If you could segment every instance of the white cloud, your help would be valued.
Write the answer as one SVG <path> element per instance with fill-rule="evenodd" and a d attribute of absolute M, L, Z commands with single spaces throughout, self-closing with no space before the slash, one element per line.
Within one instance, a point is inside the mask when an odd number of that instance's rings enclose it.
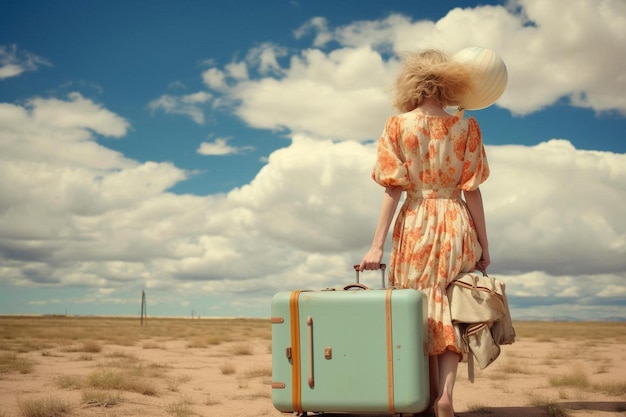
<path fill-rule="evenodd" d="M 200 91 L 195 93 L 181 96 L 175 96 L 166 94 L 150 102 L 149 107 L 152 111 L 161 110 L 169 114 L 179 114 L 189 117 L 195 122 L 199 124 L 204 124 L 205 118 L 203 104 L 210 102 L 213 97 L 209 92 Z"/>
<path fill-rule="evenodd" d="M 129 127 L 129 123 L 124 119 L 77 93 L 71 93 L 68 100 L 34 98 L 28 101 L 24 107 L 0 102 L 0 158 L 8 161 L 2 168 L 9 170 L 18 168 L 22 164 L 31 164 L 34 170 L 32 175 L 36 175 L 39 164 L 46 163 L 57 165 L 68 165 L 73 168 L 84 167 L 106 169 L 131 165 L 132 162 L 119 153 L 99 145 L 95 140 L 94 133 L 106 137 L 122 137 Z"/>
<path fill-rule="evenodd" d="M 387 65 L 375 51 L 366 47 L 358 49 L 340 49 L 327 54 L 315 49 L 306 50 L 299 56 L 292 57 L 290 67 L 284 70 L 285 75 L 282 79 L 266 78 L 238 83 L 228 93 L 241 104 L 236 109 L 237 114 L 250 125 L 257 128 L 276 129 L 286 128 L 291 131 L 316 135 L 322 138 L 343 139 L 372 139 L 378 135 L 385 118 L 390 111 L 389 98 L 381 84 L 390 79 Z"/>
<path fill-rule="evenodd" d="M 210 88 L 214 90 L 221 91 L 226 88 L 226 81 L 224 72 L 216 68 L 211 68 L 202 73 L 202 78 L 205 84 Z"/>
<path fill-rule="evenodd" d="M 294 36 L 296 39 L 300 39 L 310 33 L 315 33 L 315 38 L 312 46 L 319 47 L 323 46 L 332 39 L 332 36 L 328 26 L 328 23 L 326 19 L 318 16 L 311 19 L 294 31 Z"/>
<path fill-rule="evenodd" d="M 4 63 L 0 68 L 0 79 L 8 78 L 17 76 L 21 74 L 24 70 L 23 68 L 17 65 L 9 63 Z"/>
<path fill-rule="evenodd" d="M 228 139 L 222 138 L 217 138 L 212 142 L 202 142 L 197 150 L 198 154 L 209 156 L 219 156 L 235 154 L 240 153 L 240 152 L 253 149 L 254 148 L 250 146 L 238 147 L 234 147 L 227 144 Z"/>
<path fill-rule="evenodd" d="M 247 66 L 245 62 L 233 62 L 226 65 L 225 69 L 226 69 L 228 76 L 233 78 L 236 80 L 248 80 L 248 73 Z"/>
<path fill-rule="evenodd" d="M 153 305 L 197 306 L 200 300 L 214 299 L 212 314 L 265 314 L 271 294 L 285 289 L 337 287 L 354 280 L 350 267 L 366 250 L 376 223 L 382 190 L 370 178 L 376 146 L 353 141 L 333 142 L 296 134 L 288 147 L 275 151 L 253 181 L 224 195 L 200 196 L 169 194 L 166 189 L 185 175 L 172 165 L 121 160 L 117 168 L 65 165 L 54 171 L 54 159 L 33 171 L 33 165 L 14 157 L 12 170 L 0 174 L 1 195 L 11 195 L 0 205 L 0 280 L 23 286 L 52 285 L 92 288 L 93 303 L 133 303 L 121 294 L 139 294 L 142 287 L 149 292 Z M 515 315 L 552 314 L 554 306 L 580 299 L 588 306 L 617 305 L 613 295 L 623 292 L 626 266 L 626 225 L 623 215 L 626 175 L 626 154 L 576 150 L 565 140 L 554 140 L 535 146 L 488 146 L 492 176 L 483 188 L 492 248 L 493 274 L 507 280 Z M 600 318 L 619 314 L 604 306 L 586 318 Z M 42 138 L 55 138 L 57 130 L 72 130 L 68 124 L 50 127 Z M 371 273 L 362 279 L 373 286 L 379 286 L 379 278 Z M 24 142 L 18 140 L 6 146 L 13 156 Z M 27 122 L 16 133 L 18 139 L 30 134 Z"/>
<path fill-rule="evenodd" d="M 281 66 L 273 53 L 275 46 L 260 48 L 269 57 L 267 61 L 259 61 L 259 48 L 253 48 L 246 59 L 249 67 L 257 70 L 261 77 L 238 78 L 229 73 L 238 62 L 228 63 L 223 70 L 212 68 L 203 74 L 205 84 L 223 94 L 221 101 L 235 108 L 236 114 L 252 127 L 311 134 L 323 139 L 371 140 L 383 121 L 381 117 L 391 111 L 387 94 L 398 67 L 397 56 L 403 52 L 423 48 L 440 48 L 452 53 L 469 46 L 478 45 L 494 49 L 502 56 L 508 67 L 509 81 L 508 88 L 497 104 L 521 115 L 538 111 L 564 98 L 573 106 L 590 108 L 599 112 L 614 111 L 626 114 L 626 81 L 621 60 L 617 59 L 626 48 L 626 3 L 618 0 L 581 1 L 557 0 L 549 2 L 538 0 L 514 0 L 505 6 L 484 6 L 452 9 L 438 21 L 413 21 L 405 16 L 393 14 L 381 20 L 359 21 L 332 29 L 324 18 L 314 18 L 294 32 L 297 39 L 313 34 L 313 48 L 290 55 L 286 64 Z M 340 47 L 328 48 L 330 41 L 336 41 Z"/>
<path fill-rule="evenodd" d="M 6 268 L 2 275 L 3 279 L 11 278 L 19 282 L 77 282 L 79 276 L 89 283 L 106 284 L 106 278 L 83 270 L 83 263 L 92 260 L 123 260 L 133 256 L 132 241 L 124 241 L 125 233 L 112 229 L 108 222 L 102 231 L 98 227 L 105 216 L 122 212 L 164 194 L 167 189 L 187 176 L 184 172 L 168 163 L 138 163 L 98 144 L 93 134 L 118 137 L 126 131 L 128 124 L 123 118 L 76 94 L 72 94 L 69 101 L 54 99 L 37 99 L 29 101 L 25 107 L 6 104 L 0 105 L 0 193 L 4 196 L 0 201 L 0 255 Z M 80 258 L 82 254 L 98 248 L 98 242 L 105 241 L 115 244 L 118 236 L 121 240 L 116 252 L 103 250 L 92 257 Z"/>
<path fill-rule="evenodd" d="M 246 60 L 254 68 L 258 68 L 259 74 L 266 74 L 271 73 L 282 74 L 282 69 L 278 61 L 282 57 L 287 56 L 287 48 L 282 47 L 271 43 L 264 43 L 251 49 L 248 53 Z"/>
<path fill-rule="evenodd" d="M 18 76 L 27 71 L 33 71 L 37 70 L 39 66 L 44 65 L 48 66 L 51 65 L 47 60 L 27 51 L 19 50 L 16 45 L 6 46 L 0 45 L 0 80 Z"/>
<path fill-rule="evenodd" d="M 552 274 L 566 274 L 617 273 L 626 271 L 626 219 L 619 214 L 626 209 L 626 155 L 607 152 L 577 150 L 569 142 L 562 140 L 553 140 L 533 147 L 515 146 L 489 147 L 489 154 L 493 178 L 483 187 L 485 195 L 489 202 L 487 215 L 490 228 L 497 231 L 498 243 L 492 247 L 493 257 L 501 270 L 512 272 L 526 270 L 529 265 Z M 573 262 L 574 258 L 582 261 Z"/>

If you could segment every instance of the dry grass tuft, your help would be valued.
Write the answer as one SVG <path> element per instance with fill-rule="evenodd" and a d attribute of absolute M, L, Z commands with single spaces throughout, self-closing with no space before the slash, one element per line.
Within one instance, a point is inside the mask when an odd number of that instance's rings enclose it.
<path fill-rule="evenodd" d="M 232 348 L 232 354 L 239 356 L 252 355 L 253 353 L 253 348 L 250 344 L 246 343 L 237 343 L 239 344 L 235 344 Z"/>
<path fill-rule="evenodd" d="M 179 386 L 183 383 L 188 382 L 192 379 L 191 376 L 187 375 L 182 375 L 175 378 L 167 378 L 167 389 L 172 392 L 178 392 L 179 388 Z"/>
<path fill-rule="evenodd" d="M 621 396 L 626 394 L 626 381 L 619 382 L 608 382 L 593 384 L 592 387 L 595 391 L 604 393 L 611 396 Z"/>
<path fill-rule="evenodd" d="M 70 346 L 62 349 L 62 351 L 67 352 L 74 352 L 95 353 L 99 353 L 102 351 L 103 347 L 101 343 L 97 341 L 91 340 L 87 340 L 82 342 L 80 346 Z"/>
<path fill-rule="evenodd" d="M 161 345 L 156 342 L 149 340 L 151 341 L 146 341 L 142 343 L 142 348 L 145 349 L 163 349 L 162 345 Z"/>
<path fill-rule="evenodd" d="M 22 401 L 18 401 L 18 406 L 22 417 L 59 417 L 65 415 L 71 411 L 70 405 L 61 399 L 53 397 L 47 397 L 47 398 L 24 400 Z"/>
<path fill-rule="evenodd" d="M 91 389 L 83 392 L 82 395 L 82 402 L 90 406 L 105 408 L 108 408 L 116 405 L 121 402 L 121 395 L 118 391 L 104 390 L 95 390 Z"/>
<path fill-rule="evenodd" d="M 189 400 L 184 398 L 176 402 L 171 403 L 166 406 L 166 412 L 176 417 L 187 417 L 195 415 L 192 406 L 193 403 Z"/>
<path fill-rule="evenodd" d="M 115 390 L 135 392 L 144 395 L 153 396 L 157 395 L 158 391 L 154 383 L 147 379 L 138 377 L 128 372 L 105 370 L 103 371 L 96 371 L 89 375 L 87 381 L 87 385 L 92 388 L 107 390 Z"/>
<path fill-rule="evenodd" d="M 590 381 L 588 375 L 579 367 L 575 367 L 573 371 L 567 374 L 557 376 L 553 376 L 549 378 L 549 382 L 551 386 L 568 386 L 583 389 L 590 387 Z"/>
<path fill-rule="evenodd" d="M 105 358 L 113 358 L 126 360 L 131 361 L 138 361 L 139 359 L 137 355 L 120 351 L 115 351 L 108 354 L 104 355 Z"/>
<path fill-rule="evenodd" d="M 208 343 L 206 339 L 206 338 L 197 337 L 192 339 L 189 343 L 187 343 L 186 347 L 191 349 L 196 348 L 206 348 L 208 347 Z"/>
<path fill-rule="evenodd" d="M 72 375 L 61 375 L 55 378 L 55 382 L 58 387 L 65 389 L 78 389 L 84 387 L 85 381 L 83 377 Z"/>
<path fill-rule="evenodd" d="M 271 367 L 263 367 L 265 368 L 261 368 L 246 370 L 243 374 L 243 376 L 249 378 L 270 377 L 272 376 L 272 371 Z"/>
<path fill-rule="evenodd" d="M 540 407 L 544 409 L 549 417 L 568 417 L 568 415 L 564 408 L 559 404 L 552 401 L 542 396 L 533 396 L 531 399 L 531 404 L 535 406 Z"/>
<path fill-rule="evenodd" d="M 5 373 L 18 372 L 22 374 L 26 374 L 32 372 L 34 366 L 34 362 L 29 359 L 20 357 L 14 353 L 4 353 L 0 355 L 0 374 Z"/>
<path fill-rule="evenodd" d="M 569 415 L 563 407 L 559 404 L 556 403 L 546 404 L 545 409 L 549 417 L 568 417 Z"/>
<path fill-rule="evenodd" d="M 528 366 L 521 365 L 519 361 L 513 359 L 507 359 L 499 366 L 498 370 L 504 374 L 529 374 L 530 372 Z"/>
<path fill-rule="evenodd" d="M 237 371 L 236 370 L 235 366 L 231 363 L 225 363 L 227 364 L 223 364 L 220 368 L 221 373 L 224 375 L 230 375 L 235 373 Z"/>

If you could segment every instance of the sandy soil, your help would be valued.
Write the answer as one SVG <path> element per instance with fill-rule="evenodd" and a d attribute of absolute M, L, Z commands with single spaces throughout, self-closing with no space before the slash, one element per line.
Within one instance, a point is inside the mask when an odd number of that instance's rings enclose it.
<path fill-rule="evenodd" d="M 132 346 L 105 345 L 101 352 L 88 354 L 57 349 L 19 354 L 36 362 L 33 372 L 25 374 L 14 373 L 0 374 L 0 417 L 20 417 L 19 402 L 50 397 L 63 398 L 71 407 L 71 416 L 197 416 L 235 417 L 244 416 L 285 416 L 273 408 L 271 397 L 271 341 L 248 340 L 249 354 L 234 354 L 241 343 L 226 343 L 206 348 L 189 348 L 183 341 L 171 341 Z M 558 416 L 626 416 L 626 399 L 624 394 L 609 395 L 596 388 L 600 384 L 626 384 L 626 346 L 617 343 L 609 344 L 583 340 L 571 343 L 559 339 L 548 341 L 524 340 L 503 348 L 502 356 L 491 366 L 482 372 L 477 369 L 475 384 L 468 383 L 466 364 L 461 364 L 455 391 L 455 411 L 462 417 L 496 416 L 509 417 Z M 124 359 L 129 365 L 152 371 L 143 373 L 157 388 L 156 395 L 144 395 L 123 390 L 119 403 L 109 407 L 87 403 L 81 398 L 85 388 L 77 387 L 59 388 L 59 376 L 69 376 L 80 382 L 96 371 L 123 367 Z M 589 385 L 575 387 L 550 384 L 550 377 L 566 376 L 576 372 L 587 376 Z M 549 412 L 547 404 L 555 404 L 567 413 Z"/>

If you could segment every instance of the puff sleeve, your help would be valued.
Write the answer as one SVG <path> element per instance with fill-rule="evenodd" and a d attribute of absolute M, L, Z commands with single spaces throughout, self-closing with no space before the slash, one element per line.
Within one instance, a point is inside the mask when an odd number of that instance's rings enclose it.
<path fill-rule="evenodd" d="M 468 118 L 468 134 L 459 188 L 466 191 L 471 191 L 475 189 L 488 178 L 490 172 L 484 147 L 482 140 L 482 135 L 477 121 L 473 118 Z"/>
<path fill-rule="evenodd" d="M 404 156 L 399 143 L 401 134 L 400 129 L 400 122 L 398 116 L 393 116 L 387 119 L 383 132 L 378 141 L 376 162 L 372 174 L 372 179 L 382 186 L 399 186 L 406 190 L 410 183 L 408 173 Z"/>

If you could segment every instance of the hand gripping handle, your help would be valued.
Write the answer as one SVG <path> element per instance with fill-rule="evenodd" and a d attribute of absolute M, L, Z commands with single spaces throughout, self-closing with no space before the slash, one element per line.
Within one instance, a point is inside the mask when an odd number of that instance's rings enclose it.
<path fill-rule="evenodd" d="M 386 264 L 382 263 L 379 266 L 381 271 L 382 281 L 382 287 L 384 290 L 385 286 L 385 276 Z M 360 286 L 360 265 L 354 265 L 354 268 L 356 272 L 356 282 L 357 286 Z M 343 288 L 346 289 L 348 288 Z"/>

